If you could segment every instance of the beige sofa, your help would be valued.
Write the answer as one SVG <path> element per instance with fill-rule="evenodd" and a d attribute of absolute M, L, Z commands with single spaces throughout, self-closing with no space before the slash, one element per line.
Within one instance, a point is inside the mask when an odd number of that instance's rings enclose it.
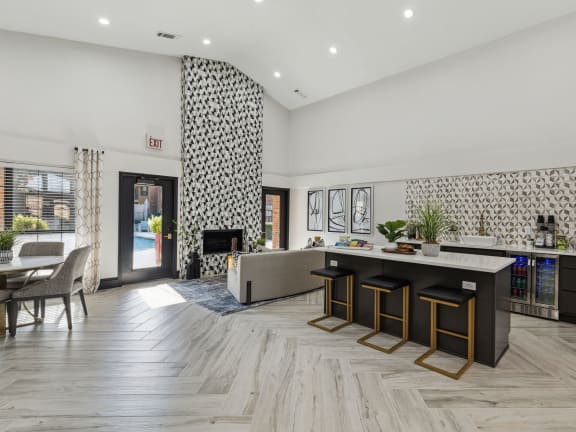
<path fill-rule="evenodd" d="M 228 289 L 240 303 L 249 303 L 297 294 L 322 286 L 320 279 L 310 276 L 310 270 L 325 267 L 325 253 L 311 249 L 306 250 L 280 251 L 240 255 L 237 261 L 230 257 L 228 264 L 227 279 L 227 285 Z"/>

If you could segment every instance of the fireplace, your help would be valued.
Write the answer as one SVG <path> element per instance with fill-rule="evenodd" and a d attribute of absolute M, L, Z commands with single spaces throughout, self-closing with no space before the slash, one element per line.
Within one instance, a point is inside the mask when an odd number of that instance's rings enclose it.
<path fill-rule="evenodd" d="M 231 252 L 234 239 L 236 239 L 237 245 L 236 250 L 241 251 L 243 250 L 243 229 L 229 229 L 225 230 L 203 230 L 203 254 L 211 254 Z"/>

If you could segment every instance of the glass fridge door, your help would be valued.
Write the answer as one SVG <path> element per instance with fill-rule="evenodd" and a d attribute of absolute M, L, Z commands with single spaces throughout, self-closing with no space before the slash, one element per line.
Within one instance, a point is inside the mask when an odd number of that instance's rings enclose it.
<path fill-rule="evenodd" d="M 520 302 L 529 303 L 530 299 L 529 293 L 530 291 L 530 278 L 531 274 L 530 263 L 530 256 L 521 254 L 511 253 L 509 256 L 517 261 L 512 265 L 511 278 L 511 299 L 516 302 Z"/>
<path fill-rule="evenodd" d="M 558 256 L 548 255 L 534 255 L 534 305 L 554 308 L 557 307 L 558 291 L 558 279 L 559 261 Z"/>

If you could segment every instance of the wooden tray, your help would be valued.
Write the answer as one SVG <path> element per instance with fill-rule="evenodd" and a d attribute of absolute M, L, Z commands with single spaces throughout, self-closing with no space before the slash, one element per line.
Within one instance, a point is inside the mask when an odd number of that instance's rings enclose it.
<path fill-rule="evenodd" d="M 397 249 L 391 249 L 381 248 L 382 252 L 389 253 L 401 254 L 408 255 L 415 255 L 416 253 L 416 251 L 415 250 L 411 251 L 404 251 Z"/>

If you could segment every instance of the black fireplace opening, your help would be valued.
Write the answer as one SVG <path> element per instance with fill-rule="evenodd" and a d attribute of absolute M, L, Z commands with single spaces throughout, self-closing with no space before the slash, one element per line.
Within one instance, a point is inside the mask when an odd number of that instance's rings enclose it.
<path fill-rule="evenodd" d="M 225 230 L 203 230 L 203 254 L 227 253 L 232 251 L 232 244 L 236 238 L 236 250 L 241 251 L 243 250 L 243 229 L 227 229 Z"/>

